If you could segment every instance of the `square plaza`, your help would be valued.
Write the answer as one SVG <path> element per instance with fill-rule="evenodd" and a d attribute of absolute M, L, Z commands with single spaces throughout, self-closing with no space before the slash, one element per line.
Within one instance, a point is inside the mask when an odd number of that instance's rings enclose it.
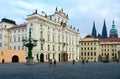
<path fill-rule="evenodd" d="M 73 62 L 60 63 L 60 62 L 55 65 L 57 66 L 51 65 L 50 65 L 47 63 L 40 63 L 30 66 L 25 65 L 25 63 L 20 63 L 4 64 L 0 64 L 0 79 L 120 79 L 120 64 L 114 63 L 85 63 L 84 65 L 78 62 L 77 64 L 76 62 L 74 66 L 72 63 Z"/>

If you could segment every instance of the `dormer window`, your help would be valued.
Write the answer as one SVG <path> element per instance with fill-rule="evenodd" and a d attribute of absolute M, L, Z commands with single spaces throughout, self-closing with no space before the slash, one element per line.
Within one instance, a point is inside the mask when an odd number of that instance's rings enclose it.
<path fill-rule="evenodd" d="M 33 26 L 33 23 L 31 23 L 30 26 Z"/>
<path fill-rule="evenodd" d="M 41 29 L 42 27 L 42 22 L 40 25 Z"/>
<path fill-rule="evenodd" d="M 53 31 L 54 33 L 54 29 L 53 27 Z"/>
<path fill-rule="evenodd" d="M 6 24 L 5 27 L 6 29 Z"/>

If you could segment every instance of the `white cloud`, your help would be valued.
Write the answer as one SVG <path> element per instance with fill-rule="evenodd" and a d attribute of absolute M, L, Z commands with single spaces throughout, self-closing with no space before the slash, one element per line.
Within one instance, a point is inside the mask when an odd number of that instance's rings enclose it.
<path fill-rule="evenodd" d="M 120 1 L 118 0 L 56 0 L 52 1 L 46 0 L 11 0 L 1 0 L 0 7 L 1 9 L 0 18 L 7 17 L 11 19 L 11 18 L 17 20 L 18 23 L 22 22 L 26 21 L 24 20 L 26 16 L 32 13 L 35 9 L 38 9 L 38 12 L 44 11 L 49 14 L 52 14 L 54 12 L 56 5 L 59 9 L 62 8 L 66 11 L 65 12 L 69 14 L 70 24 L 80 29 L 80 34 L 83 36 L 85 36 L 86 33 L 91 34 L 92 25 L 92 21 L 95 20 L 96 24 L 97 31 L 101 33 L 101 30 L 98 29 L 102 29 L 104 17 L 106 20 L 106 22 L 108 30 L 108 32 L 111 27 L 111 24 L 114 17 L 116 25 L 116 26 L 119 30 L 120 28 L 120 10 L 119 11 L 120 5 Z M 90 29 L 85 29 L 88 28 Z M 7 5 L 4 5 L 5 4 Z M 23 21 L 22 20 L 23 18 Z"/>

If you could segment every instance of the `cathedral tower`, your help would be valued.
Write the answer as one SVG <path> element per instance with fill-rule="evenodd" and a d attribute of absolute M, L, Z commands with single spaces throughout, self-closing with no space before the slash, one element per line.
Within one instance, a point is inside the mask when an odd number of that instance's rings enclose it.
<path fill-rule="evenodd" d="M 114 19 L 112 23 L 112 28 L 110 30 L 110 36 L 109 34 L 110 38 L 118 38 L 118 32 L 116 28 L 115 27 Z"/>
<path fill-rule="evenodd" d="M 105 20 L 104 21 L 102 32 L 102 38 L 107 38 L 107 32 Z"/>
<path fill-rule="evenodd" d="M 92 34 L 92 35 L 95 39 L 97 37 L 97 33 L 95 25 L 95 22 L 93 22 Z"/>

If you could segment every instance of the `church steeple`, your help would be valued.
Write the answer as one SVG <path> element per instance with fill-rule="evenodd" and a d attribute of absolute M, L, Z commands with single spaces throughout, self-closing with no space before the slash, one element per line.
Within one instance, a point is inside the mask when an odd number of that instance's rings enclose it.
<path fill-rule="evenodd" d="M 114 19 L 112 23 L 112 28 L 110 30 L 110 38 L 118 38 L 118 33 L 116 27 L 115 29 L 115 24 Z"/>
<path fill-rule="evenodd" d="M 105 20 L 104 18 L 104 22 L 102 32 L 102 38 L 107 38 L 107 32 Z"/>
<path fill-rule="evenodd" d="M 93 26 L 92 31 L 92 35 L 95 39 L 97 37 L 97 33 L 95 25 L 95 22 L 93 20 Z"/>

